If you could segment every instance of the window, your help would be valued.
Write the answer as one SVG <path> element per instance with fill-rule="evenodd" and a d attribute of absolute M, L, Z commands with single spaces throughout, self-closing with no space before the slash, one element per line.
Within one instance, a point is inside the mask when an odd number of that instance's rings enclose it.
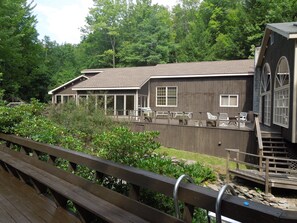
<path fill-rule="evenodd" d="M 177 106 L 177 87 L 157 87 L 156 90 L 156 106 L 171 107 Z"/>
<path fill-rule="evenodd" d="M 223 94 L 221 95 L 220 96 L 220 107 L 238 107 L 238 100 L 239 96 L 235 94 Z"/>
<path fill-rule="evenodd" d="M 288 62 L 286 58 L 282 57 L 279 62 L 277 68 L 277 72 L 275 76 L 274 91 L 274 113 L 273 118 L 274 124 L 276 124 L 280 126 L 288 128 L 289 124 L 289 103 L 290 81 L 290 75 Z"/>
<path fill-rule="evenodd" d="M 271 71 L 270 67 L 268 63 L 266 63 L 263 68 L 261 76 L 261 99 L 260 108 L 261 114 L 264 124 L 270 126 L 271 124 Z"/>

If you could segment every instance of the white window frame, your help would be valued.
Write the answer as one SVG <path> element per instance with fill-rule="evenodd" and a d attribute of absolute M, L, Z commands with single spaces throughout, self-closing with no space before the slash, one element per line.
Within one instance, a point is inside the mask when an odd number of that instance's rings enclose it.
<path fill-rule="evenodd" d="M 178 87 L 176 86 L 157 86 L 156 89 L 156 107 L 177 107 L 178 103 Z M 176 97 L 176 101 L 175 105 L 168 105 L 168 88 L 175 88 L 176 90 L 176 94 L 175 99 Z M 158 96 L 158 89 L 161 88 L 165 88 L 165 105 L 161 104 L 163 105 L 158 104 L 158 97 L 160 97 L 162 96 Z"/>
<path fill-rule="evenodd" d="M 274 80 L 274 106 L 273 123 L 282 127 L 287 128 L 289 127 L 289 123 L 290 101 L 290 72 L 289 65 L 288 61 L 286 57 L 281 57 L 278 63 Z M 286 63 L 287 67 L 287 72 L 283 72 L 285 71 L 278 69 L 282 67 L 280 65 L 283 60 Z M 288 83 L 283 82 L 284 78 L 283 79 L 281 75 L 288 75 Z M 281 78 L 278 77 L 280 76 Z M 277 85 L 278 82 L 278 87 Z"/>
<path fill-rule="evenodd" d="M 238 107 L 239 105 L 239 95 L 237 94 L 220 94 L 220 107 Z M 230 100 L 231 97 L 236 97 L 236 105 L 231 105 Z M 227 105 L 223 104 L 222 103 L 223 100 L 221 99 L 224 97 L 228 97 L 228 103 Z"/>

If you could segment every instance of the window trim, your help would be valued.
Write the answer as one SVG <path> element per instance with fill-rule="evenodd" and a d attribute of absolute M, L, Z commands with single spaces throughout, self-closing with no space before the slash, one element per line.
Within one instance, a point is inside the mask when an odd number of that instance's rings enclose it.
<path fill-rule="evenodd" d="M 156 107 L 178 107 L 178 86 L 156 86 L 156 98 L 155 96 L 156 102 L 155 101 Z M 176 101 L 175 105 L 168 105 L 168 88 L 175 88 L 176 90 L 176 94 L 175 99 L 176 97 Z M 159 105 L 158 102 L 158 88 L 165 88 L 165 105 Z"/>
<path fill-rule="evenodd" d="M 236 108 L 234 107 L 239 107 L 239 94 L 220 94 L 220 107 L 229 107 L 229 108 L 231 107 Z M 236 105 L 231 105 L 230 102 L 230 97 L 231 97 L 234 96 L 236 97 Z M 223 97 L 226 96 L 228 97 L 228 103 L 227 105 L 223 105 L 222 102 L 222 97 Z"/>

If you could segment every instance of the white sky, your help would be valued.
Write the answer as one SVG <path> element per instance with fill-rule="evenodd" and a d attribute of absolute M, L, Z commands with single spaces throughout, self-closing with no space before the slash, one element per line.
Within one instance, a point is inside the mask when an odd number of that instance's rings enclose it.
<path fill-rule="evenodd" d="M 38 23 L 36 27 L 39 34 L 39 39 L 43 39 L 45 35 L 50 37 L 51 41 L 55 41 L 54 40 L 60 44 L 65 43 L 70 43 L 75 44 L 80 42 L 80 28 L 85 25 L 85 18 L 88 13 L 88 9 L 92 6 L 93 0 L 33 0 L 36 6 L 33 12 L 37 17 Z M 176 4 L 177 0 L 152 0 L 152 4 L 162 4 L 170 7 Z"/>

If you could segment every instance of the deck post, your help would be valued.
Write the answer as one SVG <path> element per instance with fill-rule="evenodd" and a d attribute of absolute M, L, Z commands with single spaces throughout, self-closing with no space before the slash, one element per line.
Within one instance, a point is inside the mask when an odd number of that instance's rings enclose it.
<path fill-rule="evenodd" d="M 240 125 L 241 121 L 240 118 L 240 113 L 238 113 L 237 121 L 238 129 L 240 129 Z"/>
<path fill-rule="evenodd" d="M 230 180 L 229 166 L 230 154 L 230 150 L 227 150 L 227 154 L 226 169 L 226 181 L 228 185 Z"/>
<path fill-rule="evenodd" d="M 239 157 L 240 159 L 239 149 L 236 154 L 236 162 L 237 160 L 236 164 L 236 168 L 238 171 L 239 167 Z"/>
<path fill-rule="evenodd" d="M 270 192 L 269 179 L 269 158 L 266 158 L 265 163 L 265 194 L 268 194 Z"/>
<path fill-rule="evenodd" d="M 170 111 L 168 111 L 168 124 L 170 124 Z"/>

